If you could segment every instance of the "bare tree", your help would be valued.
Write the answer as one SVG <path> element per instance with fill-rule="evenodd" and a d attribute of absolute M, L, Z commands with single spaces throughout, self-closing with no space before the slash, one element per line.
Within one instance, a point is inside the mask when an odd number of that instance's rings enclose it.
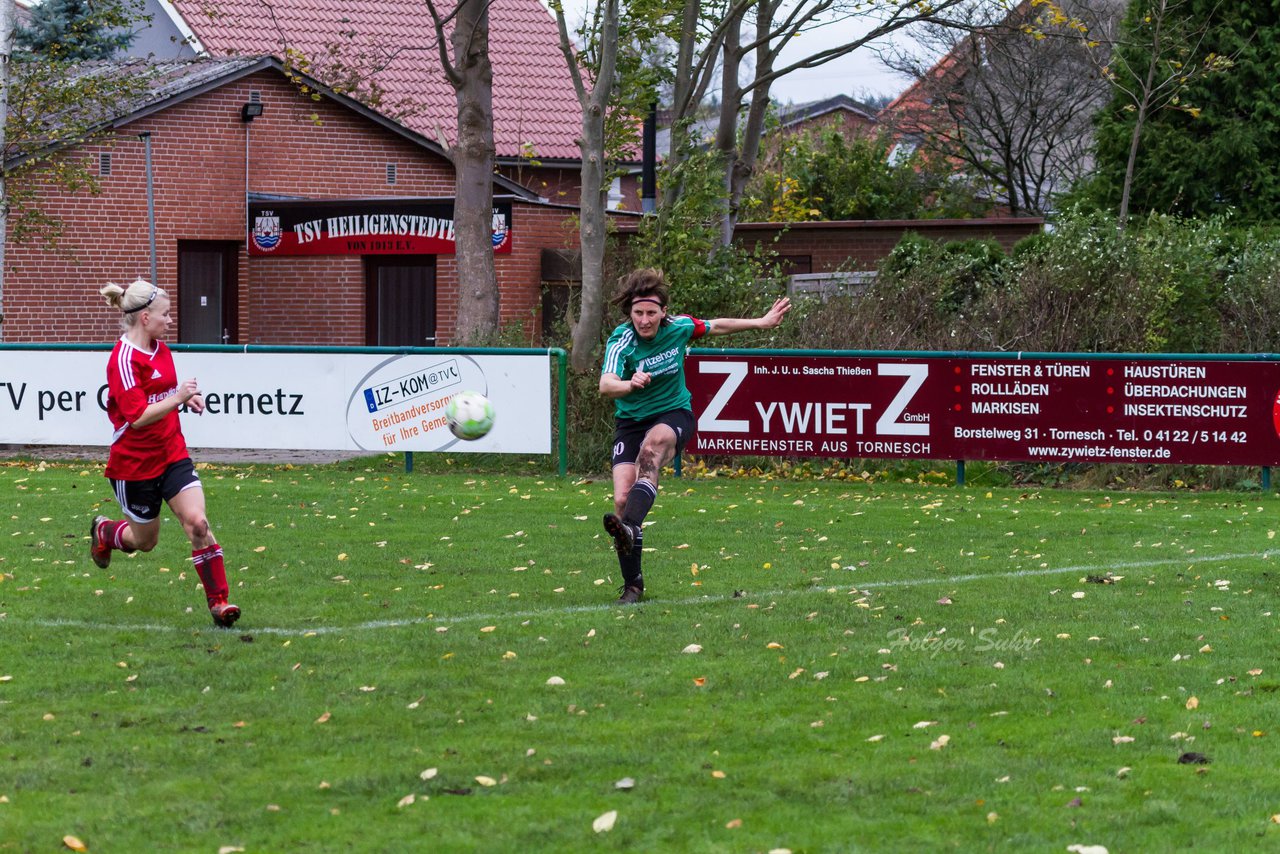
<path fill-rule="evenodd" d="M 717 6 L 703 6 L 696 0 L 684 0 L 677 54 L 673 111 L 675 128 L 687 127 L 713 81 L 720 81 L 720 122 L 714 143 L 725 170 L 725 213 L 722 219 L 722 242 L 730 241 L 742 193 L 755 168 L 773 81 L 800 69 L 818 67 L 912 25 L 931 22 L 962 28 L 969 26 L 964 16 L 956 14 L 972 6 L 983 8 L 1002 5 L 1000 0 L 938 0 L 930 5 L 906 0 L 869 3 L 852 0 L 726 0 Z M 857 35 L 833 47 L 822 49 L 782 66 L 777 62 L 783 50 L 804 34 L 823 27 L 839 27 Z M 681 157 L 678 136 L 674 134 L 669 166 L 677 166 Z M 680 193 L 679 185 L 669 184 L 664 194 L 669 203 Z M 749 99 L 746 121 L 740 134 L 739 115 L 745 100 Z M 748 57 L 753 61 L 746 71 Z"/>
<path fill-rule="evenodd" d="M 1011 214 L 1045 214 L 1053 208 L 1053 196 L 1089 170 L 1094 116 L 1110 97 L 1110 87 L 1079 36 L 1083 32 L 1097 45 L 1108 44 L 1121 10 L 1116 0 L 1094 0 L 1093 5 L 1074 1 L 1069 4 L 1037 6 L 1025 1 L 1012 12 L 994 19 L 972 16 L 963 30 L 927 22 L 913 33 L 919 54 L 895 51 L 887 55 L 885 64 L 918 80 L 892 120 L 896 133 L 912 141 L 937 161 L 954 163 L 984 187 L 988 198 L 1007 207 Z"/>
<path fill-rule="evenodd" d="M 457 101 L 457 136 L 453 146 L 446 148 L 455 170 L 455 197 L 454 212 L 459 291 L 456 337 L 462 342 L 473 341 L 497 331 L 499 324 L 499 296 L 492 245 L 493 177 L 495 162 L 492 91 L 493 76 L 489 53 L 489 0 L 459 0 L 451 11 L 443 15 L 433 0 L 425 0 L 436 34 L 442 69 L 455 90 Z"/>
<path fill-rule="evenodd" d="M 603 271 L 606 241 L 606 207 L 607 201 L 605 135 L 606 119 L 615 82 L 620 11 L 619 0 L 602 0 L 600 7 L 600 26 L 598 58 L 590 88 L 584 78 L 578 54 L 571 42 L 562 4 L 557 1 L 552 6 L 559 28 L 561 49 L 565 57 L 582 110 L 582 131 L 578 144 L 581 154 L 581 181 L 579 231 L 582 271 L 580 309 L 572 330 L 571 366 L 581 373 L 592 367 L 603 321 L 604 307 Z"/>

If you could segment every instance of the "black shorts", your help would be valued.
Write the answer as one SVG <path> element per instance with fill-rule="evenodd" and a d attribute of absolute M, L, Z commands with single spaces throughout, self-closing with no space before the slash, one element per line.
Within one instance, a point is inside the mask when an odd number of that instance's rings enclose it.
<path fill-rule="evenodd" d="M 615 419 L 615 440 L 612 452 L 612 465 L 627 464 L 634 464 L 637 460 L 641 444 L 651 428 L 657 424 L 666 424 L 677 434 L 675 456 L 679 458 L 688 439 L 693 435 L 695 424 L 693 413 L 689 410 L 673 410 L 645 419 L 631 419 L 619 418 Z"/>
<path fill-rule="evenodd" d="M 140 523 L 148 523 L 158 518 L 163 505 L 184 490 L 202 485 L 190 457 L 169 464 L 161 475 L 150 479 L 131 481 L 110 479 L 113 491 L 126 517 Z"/>

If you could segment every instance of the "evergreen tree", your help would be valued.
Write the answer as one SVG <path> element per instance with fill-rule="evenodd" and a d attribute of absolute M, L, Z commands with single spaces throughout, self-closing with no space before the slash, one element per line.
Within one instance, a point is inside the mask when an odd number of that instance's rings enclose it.
<path fill-rule="evenodd" d="M 1183 84 L 1164 107 L 1146 116 L 1135 163 L 1129 207 L 1133 213 L 1156 212 L 1199 217 L 1230 210 L 1246 222 L 1274 221 L 1280 208 L 1280 91 L 1275 88 L 1275 69 L 1280 61 L 1280 3 L 1245 0 L 1188 0 L 1178 6 L 1180 20 L 1173 22 L 1183 35 L 1181 47 L 1165 56 L 1165 67 Z M 1092 200 L 1114 210 L 1118 204 L 1136 117 L 1131 100 L 1119 93 L 1099 118 L 1097 141 L 1097 175 L 1086 192 Z M 1147 68 L 1151 45 L 1141 35 L 1149 0 L 1136 0 L 1125 23 L 1129 36 L 1120 50 L 1128 52 L 1130 68 Z"/>
<path fill-rule="evenodd" d="M 129 3 L 112 0 L 45 0 L 31 9 L 29 25 L 15 29 L 15 42 L 19 54 L 31 58 L 40 58 L 64 61 L 101 60 L 107 59 L 128 48 L 136 34 L 128 28 L 137 18 Z"/>

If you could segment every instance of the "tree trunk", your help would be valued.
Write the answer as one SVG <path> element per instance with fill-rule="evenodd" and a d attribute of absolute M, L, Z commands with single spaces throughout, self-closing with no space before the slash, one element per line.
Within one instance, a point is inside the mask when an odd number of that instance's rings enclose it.
<path fill-rule="evenodd" d="M 489 55 L 489 31 L 488 0 L 462 0 L 452 33 L 458 122 L 457 142 L 451 153 L 456 176 L 454 215 L 457 272 L 459 285 L 455 339 L 460 344 L 473 343 L 496 333 L 500 327 L 499 298 L 492 242 L 493 191 L 492 186 L 495 158 L 493 130 L 492 71 Z"/>
<path fill-rule="evenodd" d="M 604 146 L 604 109 L 594 102 L 583 114 L 583 128 L 579 230 L 582 278 L 579 317 L 573 328 L 571 364 L 575 371 L 585 372 L 594 365 L 604 317 L 604 262 L 606 243 L 606 217 L 607 189 L 604 184 L 603 150 Z"/>
<path fill-rule="evenodd" d="M 697 35 L 700 0 L 685 0 L 682 15 L 681 33 L 678 45 L 675 77 L 673 83 L 673 110 L 669 147 L 665 160 L 664 170 L 669 177 L 663 192 L 664 205 L 671 207 L 679 197 L 682 189 L 674 176 L 683 157 L 682 147 L 686 130 L 685 123 L 695 115 L 699 100 L 697 96 L 698 82 L 694 74 L 695 58 L 698 50 Z"/>
<path fill-rule="evenodd" d="M 1117 220 L 1119 226 L 1123 228 L 1127 222 L 1129 211 L 1132 185 L 1143 126 L 1145 121 L 1145 103 L 1139 107 L 1131 137 L 1130 144 L 1122 186 L 1122 193 Z"/>
<path fill-rule="evenodd" d="M 731 206 L 735 172 L 739 165 L 739 154 L 737 134 L 738 116 L 742 101 L 743 93 L 739 78 L 742 61 L 741 34 L 742 14 L 729 21 L 725 31 L 722 54 L 720 119 L 715 139 L 715 148 L 720 158 L 719 164 L 724 168 L 724 194 L 720 216 L 721 244 L 727 246 L 732 240 L 732 223 Z"/>
<path fill-rule="evenodd" d="M 617 46 L 620 13 L 618 0 L 605 0 L 601 34 L 600 59 L 591 94 L 587 94 L 580 75 L 574 74 L 575 83 L 582 106 L 582 135 L 578 142 L 582 159 L 580 172 L 581 186 L 579 217 L 579 234 L 581 257 L 581 283 L 579 317 L 573 326 L 570 359 L 572 369 L 582 374 L 596 366 L 596 351 L 600 342 L 604 315 L 604 262 L 607 234 L 607 188 L 605 184 L 605 120 L 615 81 Z M 567 35 L 562 23 L 562 49 L 566 51 L 566 58 L 572 61 Z"/>
<path fill-rule="evenodd" d="M 769 0 L 761 0 L 757 7 L 755 79 L 760 82 L 751 91 L 751 100 L 740 146 L 728 172 L 728 209 L 725 221 L 722 225 L 722 243 L 726 246 L 731 244 L 739 216 L 741 200 L 747 185 L 754 173 L 770 102 L 771 77 L 775 55 L 770 49 L 767 38 L 772 22 Z"/>

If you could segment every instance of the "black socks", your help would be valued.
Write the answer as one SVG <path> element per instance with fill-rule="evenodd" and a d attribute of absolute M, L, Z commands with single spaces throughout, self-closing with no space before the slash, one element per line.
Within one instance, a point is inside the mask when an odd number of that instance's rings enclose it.
<path fill-rule="evenodd" d="M 655 485 L 645 480 L 641 479 L 635 482 L 628 494 L 626 503 L 620 519 L 626 523 L 636 528 L 640 527 L 654 503 L 657 493 L 657 489 Z"/>

